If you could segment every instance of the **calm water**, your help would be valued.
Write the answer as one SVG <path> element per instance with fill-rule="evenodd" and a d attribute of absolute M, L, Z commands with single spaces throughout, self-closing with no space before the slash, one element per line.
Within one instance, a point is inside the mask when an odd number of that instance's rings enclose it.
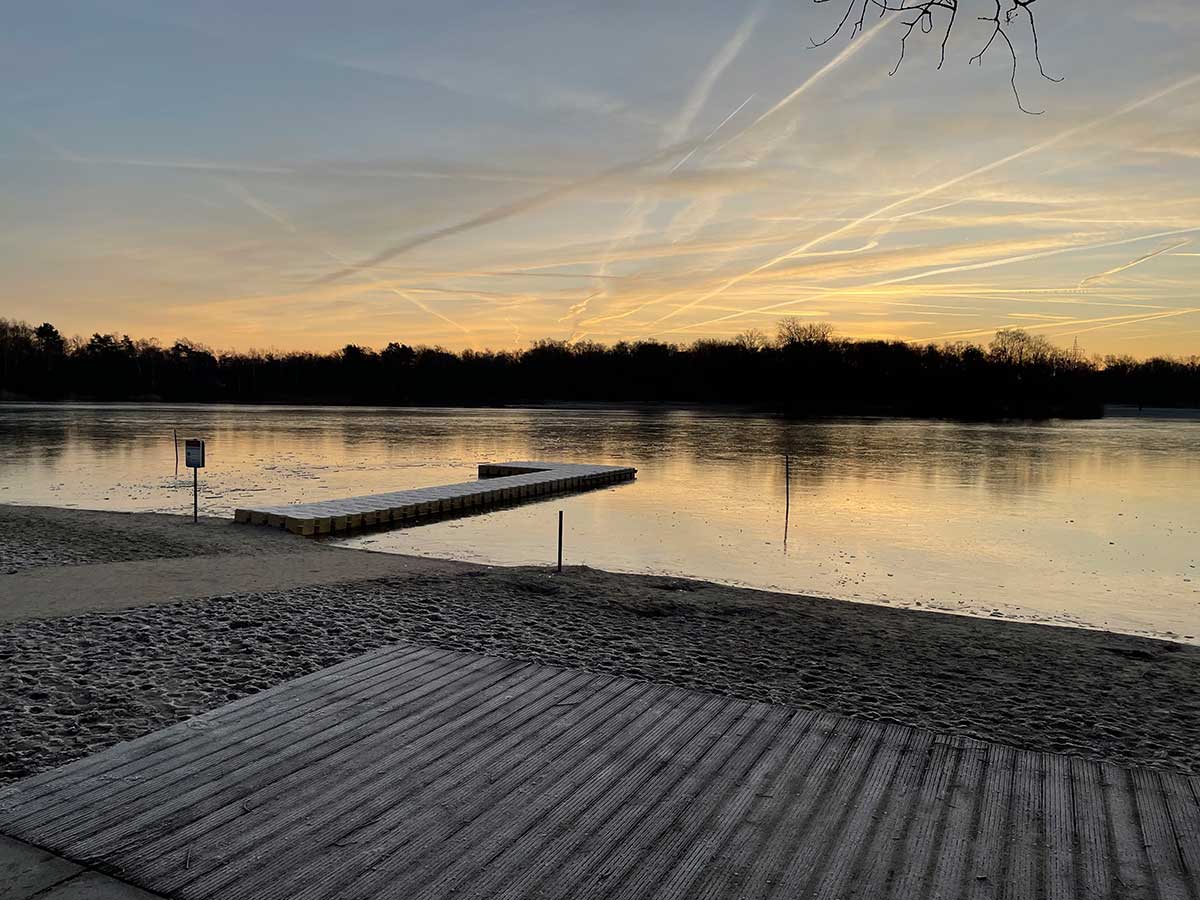
<path fill-rule="evenodd" d="M 191 473 L 176 469 L 172 434 L 206 437 L 209 467 L 202 472 L 201 511 L 219 516 L 246 502 L 307 501 L 469 480 L 482 460 L 555 459 L 630 464 L 640 469 L 636 483 L 422 527 L 374 533 L 343 541 L 346 545 L 507 564 L 552 562 L 558 508 L 566 510 L 566 561 L 621 571 L 665 573 L 842 598 L 1163 634 L 1196 641 L 1200 627 L 1200 418 L 1115 417 L 1098 421 L 1003 425 L 865 419 L 791 423 L 768 418 L 697 411 L 426 410 L 116 405 L 33 406 L 0 404 L 0 501 L 122 510 L 191 511 Z M 785 453 L 792 457 L 789 527 L 785 535 Z"/>

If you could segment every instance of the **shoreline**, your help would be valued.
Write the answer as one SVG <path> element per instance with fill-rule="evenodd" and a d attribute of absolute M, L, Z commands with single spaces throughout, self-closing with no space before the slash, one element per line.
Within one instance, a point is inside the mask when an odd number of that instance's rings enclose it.
<path fill-rule="evenodd" d="M 923 615 L 927 614 L 993 622 L 1030 625 L 1144 639 L 1200 648 L 1200 623 L 1185 635 L 1177 632 L 1112 628 L 1075 618 L 1057 618 L 1046 615 L 1008 612 L 982 605 L 976 608 L 941 605 L 935 600 L 874 599 L 867 597 L 842 597 L 826 594 L 793 592 L 774 585 L 759 586 L 752 583 L 662 572 L 630 570 L 577 565 L 566 567 L 588 569 L 610 575 L 635 578 L 659 578 L 709 585 L 734 591 L 752 592 L 805 601 L 831 602 L 905 611 Z M 510 564 L 492 561 L 478 561 L 450 556 L 429 556 L 414 554 L 397 554 L 360 547 L 346 546 L 344 542 L 379 531 L 387 531 L 387 525 L 380 528 L 367 528 L 348 537 L 336 535 L 307 538 L 336 548 L 450 565 L 460 565 L 494 569 L 538 569 L 553 570 L 553 566 L 542 567 L 532 564 Z"/>
<path fill-rule="evenodd" d="M 363 580 L 417 571 L 540 570 L 540 566 L 391 552 L 345 545 L 356 538 L 389 531 L 389 526 L 367 527 L 353 535 L 295 536 L 282 530 L 234 523 L 230 518 L 201 515 L 197 531 L 188 515 L 158 512 L 118 511 L 89 508 L 0 503 L 0 626 L 10 622 L 210 596 Z M 1200 648 L 1200 634 L 1113 629 L 1076 619 L 1008 613 L 985 606 L 960 608 L 917 601 L 911 603 L 793 592 L 778 587 L 661 572 L 583 567 L 617 577 L 664 578 L 806 601 L 832 602 L 988 621 L 1026 624 L 1146 639 Z M 7 542 L 14 520 L 26 527 L 58 526 L 53 535 L 23 533 L 21 541 L 30 560 L 15 560 Z M 70 571 L 70 565 L 93 564 L 86 587 Z M 70 537 L 81 529 L 88 532 L 87 546 L 80 546 Z M 141 592 L 141 599 L 128 596 L 131 589 Z M 39 540 L 49 537 L 47 548 L 37 546 Z M 470 518 L 473 512 L 448 518 Z M 28 576 L 14 582 L 12 575 Z"/>
<path fill-rule="evenodd" d="M 861 411 L 815 415 L 795 414 L 779 408 L 742 402 L 694 401 L 563 401 L 412 405 L 408 404 L 390 405 L 328 402 L 304 403 L 295 400 L 215 401 L 176 401 L 159 399 L 98 400 L 94 399 L 38 399 L 11 396 L 0 398 L 0 405 L 43 406 L 212 408 L 219 407 L 238 409 L 250 408 L 307 410 L 318 409 L 354 410 L 403 410 L 412 411 L 435 410 L 512 410 L 598 412 L 680 412 L 709 413 L 718 417 L 760 417 L 799 421 L 878 420 L 931 421 L 967 424 L 986 423 L 1025 423 L 1094 421 L 1113 418 L 1180 419 L 1192 420 L 1200 417 L 1200 406 L 1139 406 L 1127 403 L 1104 403 L 1096 415 L 1058 415 L 1023 417 L 916 414 L 865 408 Z"/>
<path fill-rule="evenodd" d="M 953 733 L 1014 746 L 1200 774 L 1200 646 L 1110 632 L 956 615 L 747 589 L 666 576 L 628 575 L 584 568 L 493 567 L 318 546 L 301 538 L 216 520 L 196 529 L 184 517 L 0 506 L 0 547 L 7 563 L 19 551 L 35 562 L 18 575 L 0 575 L 0 611 L 19 600 L 20 587 L 38 578 L 79 585 L 95 602 L 91 609 L 49 607 L 14 621 L 0 620 L 0 733 L 12 736 L 0 748 L 0 782 L 16 780 L 383 645 L 403 641 L 608 673 L 738 697 Z M 184 562 L 214 572 L 213 581 L 185 580 L 188 596 L 143 593 Z M 233 562 L 259 571 L 257 589 L 210 590 Z M 108 593 L 86 590 L 100 571 L 108 573 Z M 67 521 L 72 526 L 65 542 L 48 541 Z M 55 559 L 56 547 L 73 555 Z"/>

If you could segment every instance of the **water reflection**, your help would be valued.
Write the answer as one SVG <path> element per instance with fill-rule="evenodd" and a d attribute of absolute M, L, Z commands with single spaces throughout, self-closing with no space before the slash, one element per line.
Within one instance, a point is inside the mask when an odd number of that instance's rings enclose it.
<path fill-rule="evenodd" d="M 0 501 L 183 512 L 190 510 L 190 475 L 176 476 L 172 432 L 207 439 L 209 466 L 202 475 L 202 510 L 223 515 L 245 501 L 298 502 L 472 479 L 476 462 L 487 459 L 534 458 L 625 463 L 641 470 L 636 484 L 554 502 L 357 539 L 356 546 L 511 563 L 552 562 L 555 509 L 567 510 L 567 561 L 629 571 L 656 571 L 856 599 L 1191 635 L 1200 629 L 1200 573 L 1195 569 L 1200 533 L 1200 421 L 1194 418 L 1112 418 L 1099 421 L 1014 425 L 861 419 L 806 423 L 695 410 L 413 410 L 259 407 L 77 405 L 0 405 Z M 785 491 L 785 455 L 791 459 L 790 509 Z"/>

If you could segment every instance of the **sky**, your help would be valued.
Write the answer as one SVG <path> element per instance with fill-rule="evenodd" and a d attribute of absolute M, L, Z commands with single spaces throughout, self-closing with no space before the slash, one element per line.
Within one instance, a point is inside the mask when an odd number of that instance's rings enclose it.
<path fill-rule="evenodd" d="M 1058 83 L 1039 78 L 1024 19 L 1012 24 L 1023 112 L 1009 84 L 1011 61 L 1001 44 L 973 65 L 988 28 L 974 19 L 992 0 L 966 0 L 939 71 L 936 39 L 913 37 L 894 76 L 902 24 L 873 18 L 853 41 L 847 31 L 818 47 L 843 14 L 842 0 L 749 2 L 380 2 L 107 0 L 67 3 L 13 4 L 0 38 L 0 315 L 87 336 L 95 331 L 202 342 L 217 349 L 330 350 L 351 342 L 380 348 L 390 341 L 492 350 L 526 347 L 535 339 L 690 341 L 773 329 L 783 316 L 830 322 L 845 337 L 986 342 L 998 328 L 1020 327 L 1088 353 L 1189 356 L 1200 352 L 1200 12 L 1196 0 L 1041 0 L 1036 5 L 1042 62 Z"/>

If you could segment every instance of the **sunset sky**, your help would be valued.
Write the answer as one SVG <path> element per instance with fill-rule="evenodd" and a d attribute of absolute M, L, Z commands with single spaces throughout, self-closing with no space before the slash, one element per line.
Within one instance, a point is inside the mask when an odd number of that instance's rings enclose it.
<path fill-rule="evenodd" d="M 1196 0 L 1039 0 L 1042 59 L 1061 84 L 1042 80 L 1026 56 L 1018 80 L 1028 116 L 1016 108 L 1003 47 L 968 65 L 987 32 L 970 0 L 940 73 L 933 40 L 916 43 L 893 78 L 900 26 L 893 19 L 815 49 L 844 11 L 839 1 L 720 2 L 283 2 L 122 0 L 62 3 L 10 4 L 0 36 L 0 316 L 57 324 L 67 334 L 112 331 L 233 348 L 328 349 L 352 342 L 380 347 L 389 341 L 504 350 L 544 338 L 599 340 L 723 338 L 791 315 L 832 322 L 843 336 L 985 341 L 998 327 L 1021 326 L 1093 353 L 1200 354 L 1200 5 Z"/>

